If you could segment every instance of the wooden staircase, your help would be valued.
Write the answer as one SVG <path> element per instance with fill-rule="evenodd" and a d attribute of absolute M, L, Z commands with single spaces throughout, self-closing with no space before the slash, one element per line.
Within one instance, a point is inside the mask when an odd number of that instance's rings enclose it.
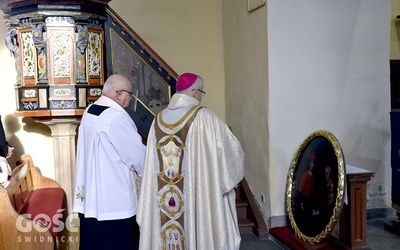
<path fill-rule="evenodd" d="M 265 222 L 262 216 L 259 208 L 249 187 L 246 179 L 244 178 L 239 184 L 235 190 L 236 192 L 236 206 L 240 233 L 252 233 L 260 239 L 268 239 L 268 230 Z"/>

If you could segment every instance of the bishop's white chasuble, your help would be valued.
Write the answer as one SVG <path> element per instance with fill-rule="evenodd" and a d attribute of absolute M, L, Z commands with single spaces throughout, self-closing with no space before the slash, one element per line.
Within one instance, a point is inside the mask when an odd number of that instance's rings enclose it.
<path fill-rule="evenodd" d="M 150 130 L 147 145 L 146 162 L 140 190 L 137 220 L 141 230 L 140 241 L 140 249 L 239 249 L 240 241 L 235 202 L 236 197 L 234 188 L 244 177 L 243 163 L 244 159 L 244 153 L 239 142 L 230 131 L 227 125 L 223 122 L 209 109 L 199 106 L 197 100 L 188 96 L 175 93 L 167 109 L 159 113 L 155 119 Z"/>

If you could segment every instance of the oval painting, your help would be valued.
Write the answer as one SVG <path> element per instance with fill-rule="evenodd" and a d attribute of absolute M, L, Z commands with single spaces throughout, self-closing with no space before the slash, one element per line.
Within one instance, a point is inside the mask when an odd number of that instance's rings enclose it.
<path fill-rule="evenodd" d="M 343 206 L 343 202 L 345 185 L 345 166 L 343 154 L 339 143 L 333 134 L 324 130 L 319 130 L 310 134 L 302 143 L 295 154 L 290 167 L 287 182 L 286 199 L 288 215 L 292 227 L 298 237 L 307 242 L 316 243 L 327 236 L 331 231 L 335 225 Z"/>

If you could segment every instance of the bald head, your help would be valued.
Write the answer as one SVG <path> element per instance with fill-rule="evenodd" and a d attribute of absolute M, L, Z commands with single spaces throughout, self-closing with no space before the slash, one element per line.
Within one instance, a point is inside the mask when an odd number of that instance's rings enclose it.
<path fill-rule="evenodd" d="M 109 97 L 108 95 L 113 92 L 123 89 L 128 90 L 131 92 L 132 88 L 130 81 L 125 77 L 121 75 L 114 74 L 109 77 L 104 84 L 102 94 Z"/>
<path fill-rule="evenodd" d="M 121 75 L 114 74 L 109 77 L 104 84 L 102 92 L 102 96 L 103 95 L 113 100 L 118 103 L 121 107 L 125 108 L 129 106 L 129 101 L 130 103 L 131 95 L 128 93 L 132 93 L 132 85 L 129 80 L 129 79 Z"/>

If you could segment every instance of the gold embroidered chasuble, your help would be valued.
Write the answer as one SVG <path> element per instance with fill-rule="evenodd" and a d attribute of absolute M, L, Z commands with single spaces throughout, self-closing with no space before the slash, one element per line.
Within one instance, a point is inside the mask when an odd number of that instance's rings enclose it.
<path fill-rule="evenodd" d="M 239 142 L 226 125 L 209 109 L 200 107 L 196 99 L 180 94 L 174 94 L 167 109 L 158 114 L 151 127 L 148 137 L 145 168 L 141 183 L 138 207 L 137 220 L 141 230 L 140 243 L 140 249 L 239 249 L 240 243 L 240 236 L 237 219 L 234 188 L 244 176 L 244 153 Z"/>
<path fill-rule="evenodd" d="M 185 239 L 183 225 L 183 214 L 184 210 L 183 191 L 182 161 L 184 154 L 186 136 L 191 124 L 197 113 L 203 107 L 197 106 L 193 106 L 176 124 L 167 124 L 162 119 L 161 112 L 157 116 L 155 126 L 156 139 L 157 143 L 157 150 L 160 167 L 160 171 L 158 175 L 158 191 L 161 195 L 160 200 L 161 235 L 163 242 L 163 249 L 185 249 L 184 245 Z M 159 124 L 172 130 L 184 122 L 188 116 L 191 116 L 180 130 L 173 134 L 169 134 L 164 132 L 160 129 Z"/>

